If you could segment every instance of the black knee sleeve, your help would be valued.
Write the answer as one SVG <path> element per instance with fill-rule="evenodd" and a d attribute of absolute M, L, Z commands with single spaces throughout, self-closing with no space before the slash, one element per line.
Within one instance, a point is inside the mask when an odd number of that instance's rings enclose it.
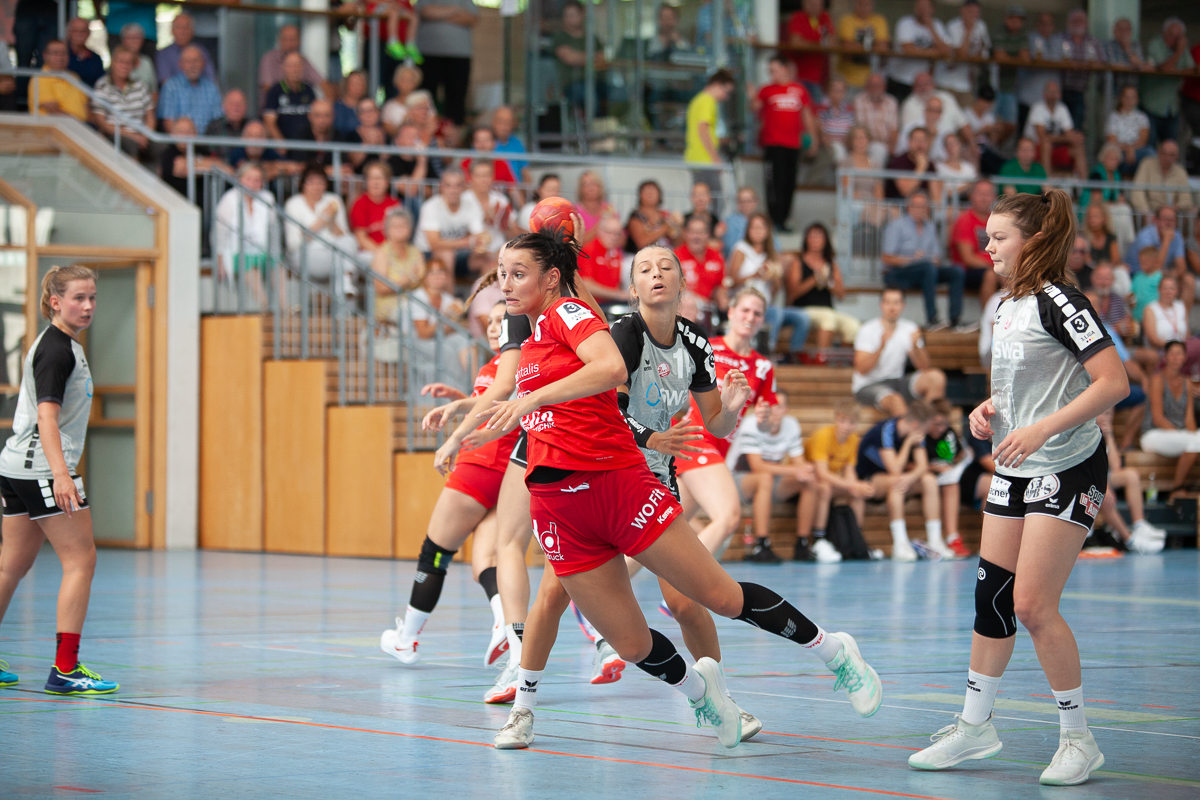
<path fill-rule="evenodd" d="M 448 566 L 456 551 L 443 549 L 434 543 L 427 537 L 424 541 L 418 560 L 418 570 L 415 577 L 409 603 L 413 608 L 431 614 L 439 600 Z"/>
<path fill-rule="evenodd" d="M 1015 573 L 1005 569 L 980 557 L 975 590 L 976 613 L 974 625 L 974 631 L 982 636 L 995 639 L 1005 639 L 1015 635 L 1017 624 L 1015 614 L 1014 591 Z"/>
<path fill-rule="evenodd" d="M 736 619 L 747 622 L 763 630 L 803 645 L 810 643 L 818 637 L 818 630 L 815 624 L 801 613 L 791 604 L 769 588 L 753 583 L 741 582 L 744 598 L 743 609 Z"/>
<path fill-rule="evenodd" d="M 672 685 L 677 685 L 685 679 L 688 666 L 671 641 L 667 637 L 656 630 L 650 629 L 652 641 L 652 647 L 650 652 L 642 661 L 635 663 L 638 668 L 658 679 Z"/>
<path fill-rule="evenodd" d="M 428 574 L 436 574 L 445 575 L 449 564 L 452 560 L 457 551 L 443 549 L 426 537 L 423 543 L 418 560 L 418 571 Z"/>

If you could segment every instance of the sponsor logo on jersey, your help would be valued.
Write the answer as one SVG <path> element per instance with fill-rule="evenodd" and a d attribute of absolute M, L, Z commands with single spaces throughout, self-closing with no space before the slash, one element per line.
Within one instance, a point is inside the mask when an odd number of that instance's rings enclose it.
<path fill-rule="evenodd" d="M 1081 350 L 1102 339 L 1104 335 L 1091 314 L 1087 309 L 1083 309 L 1073 316 L 1069 317 L 1064 325 L 1075 345 Z"/>
<path fill-rule="evenodd" d="M 1097 517 L 1104 497 L 1103 492 L 1099 491 L 1096 486 L 1092 485 L 1086 493 L 1080 493 L 1079 502 L 1084 508 L 1087 515 L 1093 519 Z"/>
<path fill-rule="evenodd" d="M 581 483 L 581 484 L 560 489 L 560 492 L 567 493 L 575 493 L 590 489 L 590 484 L 586 482 Z"/>
<path fill-rule="evenodd" d="M 654 517 L 658 510 L 658 506 L 667 495 L 665 490 L 656 488 L 651 492 L 646 501 L 639 510 L 639 512 L 631 522 L 632 526 L 641 530 Z"/>
<path fill-rule="evenodd" d="M 537 363 L 526 365 L 524 365 L 519 368 L 516 374 L 516 382 L 519 383 L 526 379 L 534 376 L 539 373 L 540 367 Z"/>
<path fill-rule="evenodd" d="M 1024 502 L 1029 503 L 1048 499 L 1057 494 L 1060 488 L 1060 483 L 1056 474 L 1031 478 L 1024 493 Z"/>
<path fill-rule="evenodd" d="M 521 427 L 528 432 L 542 432 L 554 428 L 555 425 L 553 415 L 553 411 L 536 411 L 521 417 Z"/>
<path fill-rule="evenodd" d="M 567 326 L 571 331 L 580 322 L 590 318 L 594 318 L 594 314 L 585 306 L 572 302 L 566 302 L 559 306 L 556 310 L 559 315 Z"/>
<path fill-rule="evenodd" d="M 993 341 L 993 357 L 998 359 L 1019 360 L 1024 360 L 1024 342 Z"/>
<path fill-rule="evenodd" d="M 997 475 L 993 475 L 992 481 L 989 488 L 987 502 L 992 504 L 1006 507 L 1009 506 L 1011 481 L 1004 479 Z"/>
<path fill-rule="evenodd" d="M 561 553 L 561 543 L 557 531 L 556 523 L 552 522 L 548 523 L 548 528 L 544 531 L 540 531 L 537 520 L 532 520 L 533 530 L 547 559 L 553 561 L 562 561 L 564 558 Z"/>
<path fill-rule="evenodd" d="M 657 368 L 657 372 L 660 377 L 664 378 L 668 377 L 671 373 L 671 368 L 669 364 L 664 362 L 658 364 Z"/>

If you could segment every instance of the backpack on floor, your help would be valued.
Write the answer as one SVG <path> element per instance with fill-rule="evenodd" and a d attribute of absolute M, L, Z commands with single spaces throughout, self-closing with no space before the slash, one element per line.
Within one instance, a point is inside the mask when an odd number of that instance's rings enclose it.
<path fill-rule="evenodd" d="M 831 507 L 827 527 L 826 538 L 842 555 L 846 560 L 857 559 L 861 560 L 869 558 L 869 551 L 853 510 L 849 506 L 841 505 Z"/>

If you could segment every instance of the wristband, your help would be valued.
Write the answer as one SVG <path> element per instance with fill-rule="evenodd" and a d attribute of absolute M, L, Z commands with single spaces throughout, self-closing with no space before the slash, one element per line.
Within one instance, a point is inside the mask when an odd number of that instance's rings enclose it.
<path fill-rule="evenodd" d="M 628 411 L 629 403 L 629 398 L 628 394 L 618 392 L 618 406 L 633 435 L 636 442 L 640 448 L 648 449 L 648 441 L 654 431 L 640 423 L 631 416 Z"/>

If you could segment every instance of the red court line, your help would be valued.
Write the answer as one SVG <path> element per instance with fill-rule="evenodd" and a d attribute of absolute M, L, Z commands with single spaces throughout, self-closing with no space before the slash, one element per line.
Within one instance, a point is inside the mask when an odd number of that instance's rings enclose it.
<path fill-rule="evenodd" d="M 210 711 L 144 705 L 126 702 L 104 703 L 89 703 L 78 701 L 14 697 L 9 699 L 36 702 L 112 707 L 139 710 L 164 711 L 209 716 L 246 719 L 297 725 L 326 729 L 379 734 L 420 740 L 462 744 L 492 748 L 491 744 L 449 738 L 311 722 Z M 829 788 L 895 797 L 913 798 L 917 800 L 949 800 L 944 798 L 876 789 L 744 773 L 624 759 L 530 748 L 529 752 L 567 757 L 653 767 L 680 771 L 754 779 L 824 788 Z M 843 741 L 854 744 L 869 744 L 873 746 L 894 747 L 898 746 L 830 739 L 827 741 Z M 788 734 L 783 734 L 803 738 L 819 738 Z"/>
<path fill-rule="evenodd" d="M 1162 709 L 1177 710 L 1176 707 L 1165 706 L 1161 705 L 1150 705 L 1142 705 L 1142 707 L 1146 707 Z"/>
<path fill-rule="evenodd" d="M 1116 704 L 1116 701 L 1109 701 L 1094 699 L 1089 699 L 1085 698 L 1085 702 L 1092 703 L 1112 704 Z"/>
<path fill-rule="evenodd" d="M 922 684 L 923 687 L 934 688 L 948 689 L 953 688 L 948 686 L 928 684 Z"/>
<path fill-rule="evenodd" d="M 101 790 L 97 790 L 68 786 L 62 786 L 51 787 L 56 790 L 62 790 L 86 793 L 105 793 Z"/>

